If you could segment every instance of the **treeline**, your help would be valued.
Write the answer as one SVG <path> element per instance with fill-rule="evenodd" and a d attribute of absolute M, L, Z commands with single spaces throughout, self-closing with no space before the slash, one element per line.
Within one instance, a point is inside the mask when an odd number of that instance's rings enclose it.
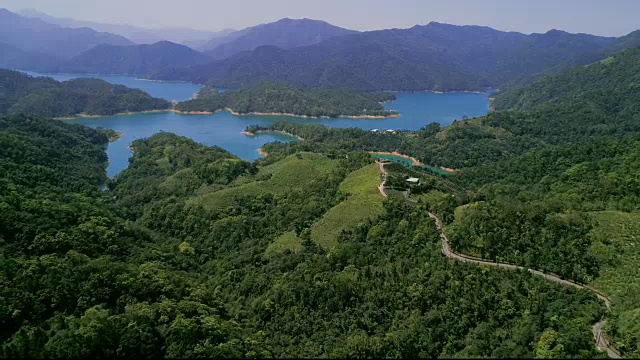
<path fill-rule="evenodd" d="M 393 116 L 398 112 L 385 110 L 381 103 L 388 101 L 395 100 L 395 94 L 386 92 L 370 93 L 362 93 L 350 90 L 328 90 L 324 89 L 314 90 L 306 90 L 298 89 L 284 85 L 267 82 L 242 88 L 234 91 L 220 93 L 207 87 L 201 91 L 196 99 L 178 103 L 175 108 L 180 111 L 189 112 L 212 112 L 226 108 L 241 114 L 259 113 L 268 114 L 290 114 L 299 116 L 320 117 L 361 116 Z"/>
<path fill-rule="evenodd" d="M 154 98 L 143 91 L 135 89 L 131 89 L 121 85 L 114 85 L 99 79 L 80 78 L 62 82 L 58 82 L 48 77 L 33 77 L 19 72 L 0 69 L 0 113 L 7 114 L 27 114 L 31 116 L 58 117 L 73 117 L 80 114 L 93 115 L 111 115 L 119 113 L 169 109 L 172 104 L 162 99 Z"/>

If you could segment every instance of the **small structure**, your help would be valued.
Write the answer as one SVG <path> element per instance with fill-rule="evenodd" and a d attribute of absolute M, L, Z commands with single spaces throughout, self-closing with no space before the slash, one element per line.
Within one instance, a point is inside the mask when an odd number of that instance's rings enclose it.
<path fill-rule="evenodd" d="M 418 184 L 419 182 L 419 178 L 416 178 L 413 177 L 409 178 L 405 181 L 411 185 L 412 184 Z"/>
<path fill-rule="evenodd" d="M 392 134 L 396 134 L 396 131 L 391 129 L 387 129 L 386 132 Z"/>
<path fill-rule="evenodd" d="M 371 129 L 373 130 L 369 130 L 372 132 L 379 132 L 379 129 Z"/>

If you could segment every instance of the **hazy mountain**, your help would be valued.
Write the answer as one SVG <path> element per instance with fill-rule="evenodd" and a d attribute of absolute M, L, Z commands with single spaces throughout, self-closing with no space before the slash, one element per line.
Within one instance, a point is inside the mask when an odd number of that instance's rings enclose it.
<path fill-rule="evenodd" d="M 89 28 L 80 28 L 76 29 L 66 28 L 37 19 L 21 16 L 4 9 L 0 9 L 0 42 L 12 45 L 22 50 L 43 53 L 63 57 L 71 57 L 100 44 L 123 45 L 133 45 L 131 41 L 121 36 L 103 32 L 98 32 Z"/>
<path fill-rule="evenodd" d="M 261 46 L 269 45 L 287 49 L 319 43 L 327 39 L 338 36 L 357 33 L 356 31 L 341 28 L 322 21 L 307 19 L 293 19 L 285 18 L 273 23 L 263 24 L 236 32 L 230 34 L 225 37 L 214 39 L 204 46 L 205 53 L 216 59 L 224 59 L 243 51 L 251 51 Z"/>
<path fill-rule="evenodd" d="M 8 44 L 0 43 L 0 68 L 7 69 L 37 70 L 45 68 L 51 64 L 52 60 L 51 56 L 39 53 L 25 51 Z"/>
<path fill-rule="evenodd" d="M 243 52 L 224 60 L 188 69 L 172 69 L 156 74 L 155 78 L 189 80 L 203 82 L 210 81 L 211 85 L 231 88 L 267 80 L 307 87 L 351 87 L 364 90 L 478 90 L 487 87 L 496 87 L 511 83 L 526 82 L 580 64 L 589 63 L 609 54 L 620 41 L 615 38 L 570 33 L 554 30 L 541 34 L 524 35 L 520 33 L 499 31 L 488 27 L 447 25 L 433 22 L 425 26 L 418 26 L 408 29 L 394 29 L 365 32 L 330 38 L 318 44 L 288 49 L 262 47 L 250 52 Z"/>
<path fill-rule="evenodd" d="M 124 24 L 110 24 L 87 21 L 77 20 L 69 18 L 57 18 L 32 9 L 20 10 L 20 14 L 28 17 L 41 19 L 49 23 L 65 27 L 73 28 L 88 27 L 98 31 L 114 33 L 123 36 L 136 43 L 141 44 L 152 44 L 163 40 L 167 40 L 172 42 L 181 43 L 194 48 L 204 45 L 210 39 L 227 35 L 236 30 L 230 29 L 226 29 L 219 32 L 214 32 L 197 30 L 186 28 L 166 28 L 150 29 Z"/>
<path fill-rule="evenodd" d="M 186 46 L 166 41 L 162 41 L 151 45 L 144 44 L 140 45 L 124 46 L 100 45 L 58 65 L 48 71 L 54 72 L 75 73 L 127 74 L 132 75 L 147 75 L 171 67 L 186 67 L 210 62 L 211 58 Z"/>

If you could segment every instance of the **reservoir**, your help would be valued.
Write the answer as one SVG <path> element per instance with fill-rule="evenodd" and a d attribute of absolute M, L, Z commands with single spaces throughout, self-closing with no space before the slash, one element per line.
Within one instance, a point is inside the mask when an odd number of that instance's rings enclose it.
<path fill-rule="evenodd" d="M 397 100 L 385 104 L 385 108 L 397 110 L 401 117 L 381 119 L 311 119 L 281 116 L 235 116 L 226 111 L 208 115 L 186 115 L 169 112 L 111 116 L 98 118 L 82 118 L 69 121 L 93 127 L 100 126 L 124 133 L 120 139 L 110 144 L 107 150 L 110 162 L 107 172 L 111 178 L 127 167 L 131 153 L 128 147 L 134 140 L 151 136 L 160 131 L 165 131 L 188 137 L 199 143 L 210 146 L 217 145 L 245 160 L 254 160 L 260 157 L 257 150 L 266 143 L 276 141 L 286 142 L 294 140 L 281 134 L 259 134 L 253 137 L 246 136 L 240 133 L 249 125 L 267 125 L 280 120 L 304 123 L 316 123 L 331 127 L 372 129 L 417 130 L 430 123 L 435 122 L 445 126 L 450 125 L 454 120 L 485 115 L 488 111 L 489 102 L 487 93 L 454 92 L 450 93 L 416 92 L 397 92 Z M 200 89 L 202 85 L 180 82 L 160 82 L 141 80 L 134 77 L 109 75 L 44 74 L 28 73 L 35 76 L 49 76 L 59 81 L 63 81 L 79 77 L 96 77 L 112 83 L 141 89 L 156 97 L 172 100 L 181 101 L 189 99 Z"/>

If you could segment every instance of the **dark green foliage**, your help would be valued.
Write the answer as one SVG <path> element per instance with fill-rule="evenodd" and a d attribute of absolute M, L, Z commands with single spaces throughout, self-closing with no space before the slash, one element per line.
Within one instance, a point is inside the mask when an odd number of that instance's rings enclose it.
<path fill-rule="evenodd" d="M 456 249 L 485 258 L 502 262 L 519 263 L 533 269 L 544 269 L 566 278 L 588 283 L 598 274 L 598 265 L 594 258 L 587 254 L 592 241 L 589 236 L 591 225 L 585 214 L 574 212 L 558 214 L 552 209 L 534 203 L 522 204 L 502 200 L 486 202 L 471 205 L 458 215 L 451 230 L 451 243 Z"/>
<path fill-rule="evenodd" d="M 16 116 L 0 120 L 0 207 L 2 211 L 0 271 L 0 355 L 4 357 L 91 357 L 100 356 L 145 357 L 337 357 L 532 356 L 548 351 L 559 357 L 595 357 L 589 326 L 603 311 L 597 300 L 587 292 L 558 286 L 524 272 L 499 271 L 451 262 L 441 256 L 439 238 L 424 206 L 409 207 L 396 200 L 387 200 L 383 217 L 365 222 L 340 235 L 338 246 L 327 253 L 308 240 L 309 226 L 345 196 L 337 190 L 346 175 L 371 161 L 366 154 L 335 151 L 328 155 L 339 163 L 337 170 L 299 190 L 278 194 L 238 197 L 230 207 L 215 212 L 191 205 L 189 200 L 197 193 L 252 180 L 255 166 L 239 160 L 219 148 L 209 148 L 166 132 L 133 143 L 134 155 L 129 167 L 102 193 L 97 187 L 104 179 L 106 132 L 52 121 Z M 265 249 L 276 237 L 291 230 L 303 240 L 301 252 L 264 256 Z"/>
<path fill-rule="evenodd" d="M 175 108 L 181 112 L 202 111 L 213 112 L 227 107 L 240 114 L 259 113 L 290 114 L 315 117 L 362 116 L 388 116 L 398 114 L 394 111 L 388 111 L 379 103 L 396 99 L 393 93 L 361 93 L 349 90 L 304 90 L 292 88 L 288 86 L 266 82 L 234 91 L 219 93 L 212 89 L 206 88 L 201 91 L 196 99 L 178 103 Z"/>
<path fill-rule="evenodd" d="M 146 92 L 135 89 L 131 89 L 121 85 L 113 85 L 107 82 L 97 79 L 82 78 L 61 82 L 45 77 L 34 77 L 18 72 L 6 70 L 0 70 L 0 113 L 19 114 L 25 114 L 50 117 L 72 117 L 79 114 L 96 115 L 111 115 L 124 112 L 136 112 L 154 110 L 162 110 L 170 108 L 170 103 L 162 99 L 150 97 Z"/>
<path fill-rule="evenodd" d="M 570 110 L 576 111 L 588 104 L 587 109 L 582 111 L 599 112 L 593 115 L 608 117 L 621 116 L 627 118 L 640 112 L 640 105 L 636 100 L 640 95 L 640 49 L 636 48 L 621 53 L 596 63 L 577 68 L 558 76 L 546 78 L 530 86 L 499 93 L 493 105 L 498 109 L 511 109 L 529 111 L 544 110 L 562 105 Z"/>

